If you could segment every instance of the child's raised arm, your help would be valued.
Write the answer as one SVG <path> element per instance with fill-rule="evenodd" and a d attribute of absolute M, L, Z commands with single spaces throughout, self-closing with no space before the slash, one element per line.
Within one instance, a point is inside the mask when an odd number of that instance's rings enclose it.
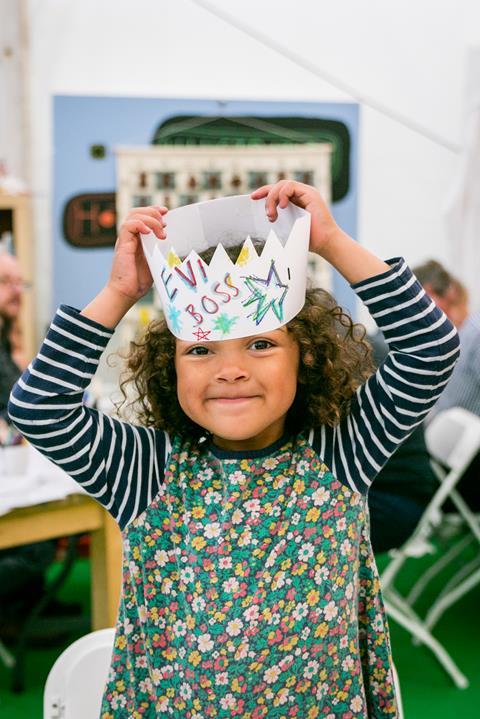
<path fill-rule="evenodd" d="M 110 277 L 104 288 L 82 312 L 64 305 L 59 308 L 37 356 L 13 388 L 9 404 L 9 414 L 12 422 L 35 447 L 69 474 L 92 496 L 105 506 L 123 528 L 148 506 L 158 491 L 163 480 L 163 469 L 168 440 L 165 433 L 153 428 L 135 427 L 83 405 L 83 397 L 114 328 L 128 310 L 151 286 L 152 278 L 144 256 L 138 233 L 153 230 L 159 239 L 165 237 L 163 218 L 167 208 L 151 208 L 133 209 L 121 227 L 115 250 Z"/>
<path fill-rule="evenodd" d="M 290 181 L 282 181 L 272 185 L 267 185 L 260 188 L 251 195 L 252 199 L 259 199 L 266 198 L 266 215 L 273 222 L 277 216 L 277 206 L 284 209 L 289 201 L 308 211 L 311 216 L 310 250 L 320 255 L 339 271 L 351 285 L 390 270 L 389 266 L 355 241 L 338 226 L 321 196 L 315 188 L 298 182 Z"/>
<path fill-rule="evenodd" d="M 164 207 L 142 207 L 131 210 L 126 219 L 121 225 L 115 249 L 110 276 L 106 285 L 94 299 L 82 310 L 81 314 L 98 323 L 113 329 L 128 311 L 140 298 L 146 294 L 152 285 L 153 280 L 143 252 L 139 233 L 147 234 L 152 230 L 159 239 L 166 239 L 164 217 L 168 209 Z"/>
<path fill-rule="evenodd" d="M 398 446 L 423 420 L 443 390 L 452 372 L 459 353 L 459 342 L 456 330 L 444 314 L 426 293 L 403 259 L 397 258 L 385 263 L 353 240 L 338 227 L 317 191 L 309 186 L 294 182 L 283 182 L 263 187 L 251 196 L 255 199 L 266 198 L 266 212 L 271 219 L 275 219 L 277 205 L 284 207 L 289 199 L 312 214 L 310 249 L 324 257 L 346 278 L 369 310 L 389 345 L 389 356 L 376 372 L 353 395 L 348 414 L 335 426 L 323 425 L 313 436 L 313 447 L 341 482 L 362 493 L 366 493 L 371 482 Z"/>

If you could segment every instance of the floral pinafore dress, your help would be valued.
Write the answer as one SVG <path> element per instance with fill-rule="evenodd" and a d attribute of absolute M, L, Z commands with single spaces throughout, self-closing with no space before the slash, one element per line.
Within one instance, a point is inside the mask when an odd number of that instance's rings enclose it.
<path fill-rule="evenodd" d="M 292 439 L 283 439 L 263 451 L 230 454 L 174 440 L 162 488 L 151 505 L 124 530 L 124 583 L 112 661 L 101 712 L 102 719 L 206 718 L 279 719 L 397 717 L 388 632 L 368 531 L 365 497 L 340 483 L 322 462 L 303 433 Z"/>

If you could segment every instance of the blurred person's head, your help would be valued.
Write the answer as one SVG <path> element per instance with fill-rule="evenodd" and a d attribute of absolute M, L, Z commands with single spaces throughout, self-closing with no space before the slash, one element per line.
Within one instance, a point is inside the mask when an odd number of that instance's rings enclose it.
<path fill-rule="evenodd" d="M 420 282 L 426 291 L 434 301 L 445 313 L 455 326 L 459 327 L 464 321 L 468 314 L 468 294 L 466 289 L 462 283 L 456 278 L 451 275 L 438 261 L 430 260 L 414 268 L 414 272 Z"/>
<path fill-rule="evenodd" d="M 22 274 L 18 260 L 6 252 L 0 253 L 0 318 L 5 322 L 9 323 L 14 321 L 18 316 L 21 308 L 24 285 Z"/>
<path fill-rule="evenodd" d="M 460 281 L 453 277 L 450 290 L 453 296 L 450 309 L 450 315 L 449 317 L 456 327 L 460 327 L 467 317 L 469 310 L 469 301 L 468 292 L 465 286 Z"/>

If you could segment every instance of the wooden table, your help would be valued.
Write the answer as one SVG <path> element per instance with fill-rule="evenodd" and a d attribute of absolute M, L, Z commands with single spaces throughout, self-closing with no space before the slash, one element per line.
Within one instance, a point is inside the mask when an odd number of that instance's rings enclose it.
<path fill-rule="evenodd" d="M 90 558 L 91 568 L 92 630 L 114 626 L 118 610 L 121 580 L 121 534 L 118 526 L 102 506 L 88 496 L 79 494 L 69 496 L 62 500 L 16 509 L 0 517 L 0 549 L 12 547 L 60 537 L 90 532 L 91 536 Z"/>

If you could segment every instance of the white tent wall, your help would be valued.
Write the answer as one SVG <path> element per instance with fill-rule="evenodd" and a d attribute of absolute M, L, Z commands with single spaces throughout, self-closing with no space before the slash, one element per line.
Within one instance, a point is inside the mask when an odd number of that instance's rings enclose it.
<path fill-rule="evenodd" d="M 43 327 L 50 317 L 51 223 L 52 96 L 58 94 L 229 99 L 351 101 L 357 99 L 311 73 L 207 11 L 192 0 L 48 0 L 27 0 L 30 35 L 31 179 L 34 198 L 39 321 Z M 468 46 L 480 44 L 480 4 L 465 0 L 363 0 L 328 0 L 287 2 L 283 0 L 215 0 L 214 6 L 265 34 L 365 95 L 420 124 L 452 145 L 461 145 L 464 79 Z M 360 169 L 359 240 L 382 257 L 403 254 L 412 265 L 431 256 L 447 262 L 452 254 L 447 242 L 443 214 L 452 176 L 459 162 L 459 154 L 362 103 L 360 135 Z"/>

